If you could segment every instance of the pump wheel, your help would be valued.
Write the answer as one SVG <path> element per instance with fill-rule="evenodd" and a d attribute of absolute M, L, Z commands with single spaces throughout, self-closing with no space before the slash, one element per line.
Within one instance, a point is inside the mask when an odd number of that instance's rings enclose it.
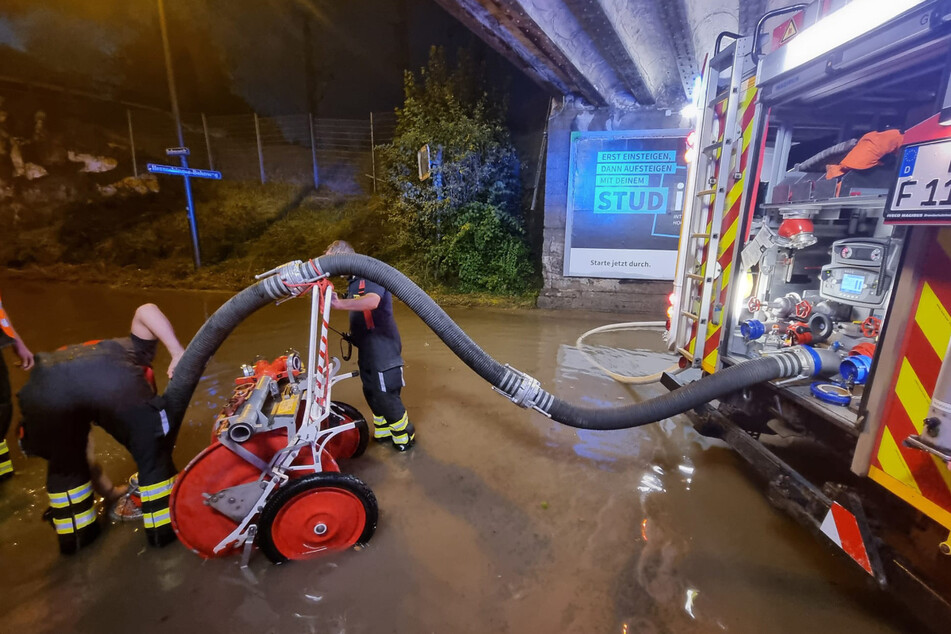
<path fill-rule="evenodd" d="M 878 318 L 873 316 L 869 316 L 861 323 L 861 331 L 863 335 L 869 338 L 873 338 L 879 334 L 882 321 Z"/>
<path fill-rule="evenodd" d="M 748 310 L 752 313 L 756 313 L 758 311 L 762 308 L 762 303 L 756 296 L 749 298 L 747 306 Z"/>
<path fill-rule="evenodd" d="M 172 525 L 180 541 L 192 551 L 204 558 L 211 558 L 227 556 L 236 550 L 231 546 L 215 554 L 214 548 L 238 526 L 237 522 L 207 505 L 205 495 L 212 495 L 226 488 L 255 481 L 261 476 L 260 470 L 228 449 L 225 445 L 216 442 L 198 454 L 178 476 L 170 497 L 170 513 Z M 264 434 L 257 434 L 241 446 L 268 463 L 277 451 L 287 446 L 287 434 L 277 431 Z M 340 471 L 329 451 L 322 454 L 321 464 L 324 471 Z M 304 449 L 295 461 L 296 465 L 313 464 L 311 451 Z M 300 472 L 290 471 L 291 477 Z"/>
<path fill-rule="evenodd" d="M 370 435 L 366 419 L 356 408 L 346 403 L 332 400 L 330 414 L 327 420 L 327 427 L 331 428 L 352 422 L 356 425 L 355 429 L 338 434 L 331 439 L 326 448 L 336 460 L 356 458 L 363 455 L 367 447 Z"/>
<path fill-rule="evenodd" d="M 259 520 L 258 545 L 272 562 L 281 563 L 291 560 L 305 560 L 314 558 L 326 553 L 343 550 L 368 541 L 374 533 L 378 517 L 378 506 L 375 496 L 368 486 L 353 475 L 337 473 L 317 473 L 292 481 L 279 490 L 266 504 Z"/>

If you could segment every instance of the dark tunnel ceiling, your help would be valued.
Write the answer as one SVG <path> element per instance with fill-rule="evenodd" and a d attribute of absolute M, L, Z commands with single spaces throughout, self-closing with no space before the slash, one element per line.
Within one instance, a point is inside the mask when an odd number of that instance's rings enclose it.
<path fill-rule="evenodd" d="M 670 107 L 683 103 L 692 91 L 693 80 L 720 32 L 727 31 L 750 34 L 763 12 L 791 3 L 772 0 L 435 0 L 444 8 L 553 95 L 577 95 L 592 104 L 628 108 L 647 105 Z"/>

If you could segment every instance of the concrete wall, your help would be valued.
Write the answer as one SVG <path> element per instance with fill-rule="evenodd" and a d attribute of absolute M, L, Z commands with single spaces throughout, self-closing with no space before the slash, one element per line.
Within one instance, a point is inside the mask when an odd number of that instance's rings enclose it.
<path fill-rule="evenodd" d="M 537 304 L 542 308 L 581 308 L 589 310 L 623 312 L 659 320 L 666 319 L 667 297 L 672 290 L 672 281 L 647 281 L 568 277 L 563 277 L 567 202 L 568 197 L 570 135 L 572 131 L 614 131 L 692 127 L 692 122 L 682 119 L 678 112 L 650 107 L 624 111 L 608 108 L 593 109 L 568 100 L 549 121 L 548 142 L 544 199 L 545 207 L 542 259 L 544 283 Z"/>

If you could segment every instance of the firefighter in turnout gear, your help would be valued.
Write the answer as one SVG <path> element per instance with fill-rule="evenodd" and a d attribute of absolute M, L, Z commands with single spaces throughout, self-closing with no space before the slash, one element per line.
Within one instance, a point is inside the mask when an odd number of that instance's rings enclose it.
<path fill-rule="evenodd" d="M 8 371 L 5 361 L 0 353 L 0 481 L 11 478 L 13 474 L 13 467 L 6 438 L 13 416 L 12 396 Z M 33 366 L 35 360 L 33 355 L 16 332 L 4 308 L 0 297 L 0 349 L 11 345 L 20 360 L 19 366 L 24 370 L 30 370 Z"/>
<path fill-rule="evenodd" d="M 331 299 L 332 308 L 350 312 L 350 340 L 358 349 L 358 365 L 365 398 L 374 415 L 374 439 L 379 442 L 390 441 L 397 450 L 405 451 L 411 448 L 415 439 L 415 431 L 400 397 L 401 390 L 404 385 L 400 335 L 393 315 L 392 296 L 388 290 L 371 281 L 354 277 L 349 280 L 347 299 L 339 299 L 335 294 Z M 354 253 L 353 249 L 346 241 L 338 240 L 329 246 L 325 254 L 330 255 Z"/>
<path fill-rule="evenodd" d="M 169 497 L 176 473 L 172 458 L 175 435 L 170 429 L 163 402 L 156 394 L 151 365 L 159 340 L 168 350 L 172 359 L 167 372 L 170 378 L 183 351 L 167 318 L 153 303 L 137 308 L 128 337 L 88 342 L 37 355 L 35 367 L 28 382 L 18 393 L 23 419 L 21 443 L 25 453 L 48 460 L 47 486 L 53 521 L 62 553 L 72 553 L 93 541 L 99 535 L 91 470 L 87 450 L 91 423 L 98 424 L 130 451 L 139 468 L 139 484 L 146 537 L 150 545 L 162 546 L 176 539 L 169 518 Z"/>

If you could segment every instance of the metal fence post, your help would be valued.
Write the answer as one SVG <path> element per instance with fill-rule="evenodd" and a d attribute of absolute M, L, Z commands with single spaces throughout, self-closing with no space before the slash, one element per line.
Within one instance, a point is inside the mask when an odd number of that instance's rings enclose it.
<path fill-rule="evenodd" d="M 319 186 L 319 181 L 318 166 L 316 152 L 316 146 L 315 139 L 316 141 L 314 122 L 312 113 L 308 114 L 310 133 L 310 137 L 312 158 L 313 180 L 315 190 L 317 190 Z"/>
<path fill-rule="evenodd" d="M 131 156 L 134 177 L 138 179 L 138 173 L 137 169 L 135 147 L 133 131 L 133 126 L 131 110 L 126 108 L 129 136 Z"/>
<path fill-rule="evenodd" d="M 257 148 L 259 161 L 260 174 L 260 178 L 262 185 L 266 182 L 264 165 L 263 150 L 262 146 L 259 121 L 258 116 L 255 111 L 254 116 L 254 121 L 257 144 Z"/>
<path fill-rule="evenodd" d="M 370 115 L 370 130 L 371 152 L 371 168 L 372 176 L 373 192 L 377 193 L 377 184 L 375 160 L 375 146 L 374 125 L 373 114 L 371 110 Z"/>
<path fill-rule="evenodd" d="M 204 113 L 201 113 L 201 117 L 207 153 L 209 170 L 214 170 L 214 166 L 210 141 L 206 116 Z"/>

